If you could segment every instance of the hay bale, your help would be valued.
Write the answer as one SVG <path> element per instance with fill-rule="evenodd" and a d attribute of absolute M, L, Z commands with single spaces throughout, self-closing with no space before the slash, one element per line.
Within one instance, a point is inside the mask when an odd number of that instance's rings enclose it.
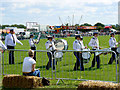
<path fill-rule="evenodd" d="M 92 89 L 105 90 L 117 90 L 119 88 L 120 90 L 119 85 L 120 84 L 117 84 L 109 82 L 95 81 L 85 81 L 83 82 L 78 85 L 78 89 L 82 88 L 81 89 L 81 90 L 84 89 Z"/>
<path fill-rule="evenodd" d="M 3 81 L 2 80 L 3 87 L 8 88 L 35 88 L 39 86 L 42 86 L 42 79 L 38 78 L 40 77 L 32 76 L 28 76 L 14 75 L 6 75 L 8 76 L 4 76 Z"/>

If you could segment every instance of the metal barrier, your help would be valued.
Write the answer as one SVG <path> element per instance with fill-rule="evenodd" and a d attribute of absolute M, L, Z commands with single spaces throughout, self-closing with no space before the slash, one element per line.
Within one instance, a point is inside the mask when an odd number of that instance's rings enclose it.
<path fill-rule="evenodd" d="M 62 54 L 64 54 L 63 57 L 62 61 L 58 62 L 58 64 L 56 66 L 55 76 L 58 80 L 57 85 L 59 81 L 62 80 L 62 81 L 65 80 L 79 80 L 83 81 L 90 80 L 95 80 L 106 81 L 117 82 L 118 80 L 117 67 L 117 57 L 116 60 L 115 59 L 116 63 L 114 63 L 110 65 L 109 66 L 108 62 L 111 56 L 110 54 L 105 55 L 107 56 L 101 55 L 100 56 L 100 60 L 101 60 L 100 64 L 100 68 L 99 69 L 95 66 L 96 67 L 91 68 L 91 64 L 93 59 L 93 54 L 92 54 L 89 62 L 84 65 L 85 70 L 84 71 L 78 70 L 73 70 L 74 66 L 75 66 L 76 58 L 73 53 L 74 52 L 76 52 L 72 50 L 69 50 L 65 51 L 58 51 L 61 52 L 66 52 Z M 92 52 L 90 53 L 96 52 L 100 52 L 115 53 L 115 57 L 116 55 L 117 54 L 113 51 L 94 51 L 90 50 L 92 51 L 78 51 L 81 52 Z"/>
<path fill-rule="evenodd" d="M 100 61 L 101 59 L 100 66 L 101 66 L 98 70 L 96 67 L 90 68 L 93 57 L 93 54 L 92 54 L 89 62 L 84 65 L 85 70 L 83 71 L 78 70 L 74 71 L 73 68 L 75 64 L 76 60 L 76 58 L 73 53 L 74 52 L 75 52 L 74 50 L 70 50 L 56 51 L 59 52 L 64 52 L 63 55 L 62 60 L 57 62 L 57 65 L 55 65 L 55 69 L 54 71 L 51 67 L 49 70 L 46 70 L 46 67 L 47 63 L 49 60 L 47 56 L 47 51 L 45 50 L 36 50 L 37 55 L 36 56 L 36 68 L 38 68 L 39 69 L 41 73 L 41 77 L 45 77 L 51 79 L 58 79 L 58 80 L 57 84 L 60 80 L 83 80 L 81 81 L 90 80 L 94 80 L 109 81 L 116 82 L 118 81 L 117 64 L 117 57 L 116 59 L 116 63 L 114 63 L 110 65 L 108 65 L 109 57 L 111 57 L 111 53 L 113 53 L 117 54 L 113 51 L 92 51 L 94 50 L 86 51 L 78 51 L 81 52 L 92 52 L 90 53 L 97 52 L 105 52 L 110 53 L 105 56 L 104 55 L 100 55 Z M 15 55 L 14 54 L 15 60 L 15 64 L 9 64 L 9 50 L 6 50 L 2 55 L 2 73 L 3 75 L 10 74 L 21 74 L 22 76 L 22 64 L 25 57 L 28 57 L 28 50 L 13 50 Z M 57 59 L 53 57 L 55 60 Z"/>
<path fill-rule="evenodd" d="M 0 52 L 0 75 L 2 75 L 2 52 Z"/>
<path fill-rule="evenodd" d="M 6 50 L 2 55 L 2 73 L 3 75 L 14 74 L 18 74 L 22 75 L 22 73 L 23 61 L 25 57 L 28 57 L 28 50 Z M 36 50 L 36 69 L 39 69 L 40 71 L 40 75 L 41 77 L 45 77 L 51 79 L 53 79 L 53 71 L 52 69 L 46 70 L 46 65 L 48 61 L 49 61 L 46 53 L 48 52 L 44 50 Z M 12 64 L 9 64 L 9 51 L 14 51 L 14 62 L 16 63 Z"/>

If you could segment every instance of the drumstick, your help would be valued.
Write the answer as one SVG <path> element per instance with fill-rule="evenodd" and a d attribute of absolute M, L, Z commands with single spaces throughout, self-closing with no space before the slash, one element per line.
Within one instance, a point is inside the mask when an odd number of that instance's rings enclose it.
<path fill-rule="evenodd" d="M 39 33 L 37 40 L 37 45 L 40 41 L 41 33 Z"/>

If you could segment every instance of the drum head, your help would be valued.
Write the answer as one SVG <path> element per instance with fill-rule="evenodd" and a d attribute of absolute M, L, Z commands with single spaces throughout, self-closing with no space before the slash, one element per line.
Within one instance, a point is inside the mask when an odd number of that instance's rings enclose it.
<path fill-rule="evenodd" d="M 66 40 L 62 39 L 58 40 L 57 39 L 54 43 L 56 48 L 59 50 L 67 50 L 68 49 L 68 45 Z"/>
<path fill-rule="evenodd" d="M 55 43 L 55 47 L 59 50 L 63 50 L 64 48 L 64 42 L 63 42 L 60 40 L 56 40 Z"/>
<path fill-rule="evenodd" d="M 85 64 L 89 62 L 91 54 L 90 56 L 90 52 L 83 52 L 82 55 L 84 65 Z M 89 51 L 91 49 L 85 49 L 82 51 Z"/>
<path fill-rule="evenodd" d="M 63 53 L 61 52 L 56 52 L 55 54 L 55 58 L 62 58 L 63 57 Z"/>
<path fill-rule="evenodd" d="M 120 53 L 120 47 L 118 47 L 117 50 L 118 53 Z"/>

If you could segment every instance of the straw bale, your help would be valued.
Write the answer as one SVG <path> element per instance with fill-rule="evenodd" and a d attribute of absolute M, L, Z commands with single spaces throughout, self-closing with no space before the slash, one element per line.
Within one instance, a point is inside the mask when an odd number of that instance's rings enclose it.
<path fill-rule="evenodd" d="M 81 90 L 84 89 L 95 89 L 95 88 L 99 90 L 119 90 L 120 89 L 119 84 L 110 82 L 94 81 L 85 81 L 83 82 L 78 85 L 78 89 L 82 88 L 81 89 Z"/>
<path fill-rule="evenodd" d="M 7 75 L 5 76 L 4 77 L 2 82 L 3 86 L 3 87 L 8 88 L 35 88 L 39 86 L 42 86 L 42 79 L 38 78 L 40 77 L 32 76 L 28 76 L 14 75 Z"/>

